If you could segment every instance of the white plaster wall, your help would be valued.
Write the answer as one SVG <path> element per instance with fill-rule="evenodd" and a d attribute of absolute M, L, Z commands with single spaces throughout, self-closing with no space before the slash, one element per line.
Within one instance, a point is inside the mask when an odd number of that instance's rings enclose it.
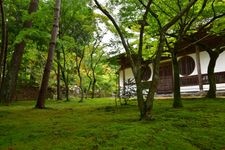
<path fill-rule="evenodd" d="M 200 58 L 201 70 L 202 74 L 207 74 L 207 71 L 210 57 L 209 56 L 207 52 L 205 51 L 201 52 L 200 53 Z M 217 60 L 215 68 L 215 72 L 224 72 L 225 70 L 225 64 L 224 66 L 225 60 L 224 61 L 225 57 L 225 52 L 223 52 L 223 54 L 222 52 Z M 196 86 L 187 86 L 181 87 L 181 92 L 197 92 L 199 91 L 199 87 L 198 85 Z M 221 83 L 223 84 L 219 84 L 215 85 L 217 86 L 217 90 L 225 90 L 225 83 Z M 209 85 L 203 85 L 203 89 L 204 91 L 208 91 L 209 89 Z M 195 66 L 196 64 L 196 54 L 191 54 L 187 56 L 191 56 L 195 61 Z M 197 75 L 197 67 L 195 67 L 195 68 L 191 75 Z M 180 58 L 179 56 L 178 61 Z"/>
<path fill-rule="evenodd" d="M 205 51 L 201 52 L 200 53 L 200 60 L 201 70 L 202 74 L 207 74 L 207 71 L 210 57 L 209 56 L 207 52 Z M 219 58 L 217 60 L 215 68 L 215 72 L 221 72 L 225 71 L 225 64 L 224 66 L 225 60 L 225 50 L 224 52 L 220 54 Z M 196 58 L 196 54 L 195 53 L 187 55 L 191 57 L 194 59 L 195 63 L 195 67 L 194 71 L 189 75 L 197 75 L 197 68 L 196 63 L 197 65 Z M 180 58 L 182 57 L 178 57 L 178 61 Z"/>
<path fill-rule="evenodd" d="M 133 79 L 134 78 L 133 73 L 131 68 L 126 68 L 125 71 L 125 80 L 126 82 L 129 78 Z M 123 84 L 123 71 L 121 70 L 119 74 L 120 76 L 120 85 L 122 88 Z M 151 76 L 148 81 L 152 81 L 153 67 L 152 63 L 151 65 L 150 63 L 149 66 L 151 70 Z"/>
<path fill-rule="evenodd" d="M 210 58 L 207 52 L 205 51 L 201 52 L 200 53 L 200 58 L 201 70 L 202 74 L 207 74 L 207 69 L 209 62 L 209 58 Z M 224 52 L 220 54 L 219 59 L 218 57 L 216 65 L 215 69 L 215 72 L 224 72 L 225 70 L 225 50 Z M 181 91 L 184 92 L 195 92 L 199 91 L 199 87 L 198 85 L 196 86 L 189 86 L 181 87 Z M 133 74 L 131 68 L 126 68 L 125 71 L 125 78 L 126 82 L 129 78 L 133 78 Z M 221 84 L 217 84 L 217 90 L 225 90 L 225 83 Z M 123 71 L 120 71 L 120 85 L 122 88 L 123 84 Z M 150 81 L 152 81 L 153 67 L 152 63 L 151 65 L 150 63 L 149 66 L 151 69 L 151 76 L 149 80 Z M 195 54 L 190 54 L 187 56 L 191 56 L 194 60 L 196 66 L 196 54 L 194 53 Z M 194 70 L 190 75 L 197 75 L 197 65 Z M 203 85 L 203 90 L 206 91 L 210 88 L 209 87 L 208 85 Z M 180 58 L 182 57 L 178 57 L 178 61 Z"/>
<path fill-rule="evenodd" d="M 199 86 L 197 85 L 193 86 L 187 86 L 181 87 L 181 91 L 182 93 L 189 92 L 199 92 L 200 90 L 199 91 Z M 216 84 L 217 91 L 221 90 L 225 90 L 225 83 L 219 83 L 221 84 Z M 209 85 L 207 84 L 208 85 L 203 85 L 203 91 L 208 91 L 209 89 Z"/>
<path fill-rule="evenodd" d="M 204 52 L 200 52 L 200 56 L 201 70 L 202 74 L 207 74 L 207 71 L 210 57 L 209 56 L 207 52 L 205 50 Z M 225 60 L 225 50 L 224 52 L 220 54 L 217 60 L 215 68 L 215 72 L 224 72 L 225 70 L 225 64 L 224 66 Z"/>
<path fill-rule="evenodd" d="M 186 86 L 180 87 L 181 93 L 182 93 L 185 92 L 183 93 L 188 92 L 198 92 L 199 90 L 199 86 L 197 85 L 195 86 Z"/>
<path fill-rule="evenodd" d="M 225 90 L 225 83 L 219 83 L 221 84 L 216 84 L 217 90 Z"/>
<path fill-rule="evenodd" d="M 126 68 L 125 71 L 125 80 L 126 82 L 129 78 L 133 79 L 134 78 L 131 68 Z M 123 87 L 123 72 L 121 69 L 120 74 L 120 86 Z"/>
<path fill-rule="evenodd" d="M 124 71 L 120 70 L 119 75 L 119 86 L 122 87 L 123 85 L 123 72 Z"/>
<path fill-rule="evenodd" d="M 134 77 L 132 71 L 132 69 L 131 68 L 127 68 L 126 70 L 125 68 L 125 76 L 126 74 L 125 79 L 126 81 L 131 78 L 132 80 Z"/>
<path fill-rule="evenodd" d="M 218 59 L 217 60 L 215 70 L 215 72 L 224 72 L 225 70 L 225 50 L 224 52 L 220 54 Z"/>
<path fill-rule="evenodd" d="M 207 70 L 209 62 L 210 57 L 209 56 L 207 52 L 205 51 L 201 52 L 200 53 L 200 57 L 201 71 L 202 74 L 207 74 Z"/>
<path fill-rule="evenodd" d="M 225 83 L 219 83 L 221 84 L 216 84 L 216 87 L 217 91 L 220 90 L 225 90 Z M 204 91 L 208 91 L 209 89 L 209 85 L 207 84 L 208 85 L 203 85 L 203 89 Z"/>
<path fill-rule="evenodd" d="M 121 69 L 120 74 L 120 78 L 119 76 L 120 82 L 120 87 L 123 87 L 123 71 Z"/>
<path fill-rule="evenodd" d="M 151 76 L 148 81 L 152 81 L 153 73 L 153 64 L 149 64 L 149 66 L 151 70 Z"/>

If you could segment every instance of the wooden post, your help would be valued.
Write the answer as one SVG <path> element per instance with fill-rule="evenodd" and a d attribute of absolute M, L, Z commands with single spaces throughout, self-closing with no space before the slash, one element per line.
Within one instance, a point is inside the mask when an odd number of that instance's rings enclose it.
<path fill-rule="evenodd" d="M 121 90 L 120 81 L 120 71 L 119 69 L 117 73 L 116 71 L 117 81 L 117 88 L 116 97 L 120 98 L 120 93 L 121 95 L 120 91 L 121 93 L 120 88 Z"/>
<path fill-rule="evenodd" d="M 198 77 L 199 85 L 199 89 L 202 94 L 203 91 L 203 83 L 202 78 L 201 67 L 200 58 L 200 54 L 199 47 L 197 46 L 195 46 L 196 50 L 196 62 Z"/>
<path fill-rule="evenodd" d="M 116 110 L 118 110 L 118 106 L 117 108 L 118 105 L 117 102 L 117 98 L 118 98 L 120 102 L 121 97 L 120 96 L 120 71 L 119 69 L 117 73 L 116 71 L 117 81 L 117 90 L 115 94 L 115 102 Z"/>
<path fill-rule="evenodd" d="M 126 77 L 125 79 L 125 67 L 122 67 L 123 79 L 123 95 L 125 95 L 125 85 L 126 87 L 125 81 Z"/>

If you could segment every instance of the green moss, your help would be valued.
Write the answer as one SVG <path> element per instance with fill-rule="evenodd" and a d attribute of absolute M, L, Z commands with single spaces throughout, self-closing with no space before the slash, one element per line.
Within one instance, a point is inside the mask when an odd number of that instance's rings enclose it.
<path fill-rule="evenodd" d="M 36 105 L 34 101 L 24 102 L 16 102 L 12 105 L 8 107 L 4 106 L 0 106 L 0 149 L 6 150 L 10 148 L 18 150 L 28 150 L 32 149 L 43 150 L 53 150 L 96 149 L 107 150 L 124 149 L 126 150 L 167 149 L 171 150 L 176 149 L 188 150 L 203 149 L 216 149 L 220 150 L 225 148 L 225 124 L 224 120 L 225 116 L 225 101 L 221 99 L 196 99 L 183 101 L 184 107 L 179 109 L 172 109 L 172 100 L 156 100 L 154 107 L 155 120 L 150 122 L 146 121 L 138 121 L 139 113 L 136 105 L 133 101 L 132 105 L 124 106 L 119 106 L 115 109 L 114 99 L 96 99 L 92 100 L 87 100 L 82 103 L 78 103 L 78 100 L 73 100 L 69 102 L 54 101 L 52 100 L 47 101 L 48 109 L 41 110 L 32 108 Z"/>

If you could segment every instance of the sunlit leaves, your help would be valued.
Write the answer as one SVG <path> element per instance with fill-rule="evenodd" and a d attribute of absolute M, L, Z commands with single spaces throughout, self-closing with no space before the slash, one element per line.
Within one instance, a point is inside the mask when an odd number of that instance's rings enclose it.
<path fill-rule="evenodd" d="M 222 18 L 218 20 L 213 23 L 213 28 L 210 30 L 213 32 L 217 34 L 217 35 L 221 35 L 224 36 L 225 34 L 225 17 Z"/>

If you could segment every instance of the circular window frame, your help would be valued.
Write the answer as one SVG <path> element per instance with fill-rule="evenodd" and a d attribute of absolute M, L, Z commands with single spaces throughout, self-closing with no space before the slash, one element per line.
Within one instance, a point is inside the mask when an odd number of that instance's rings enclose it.
<path fill-rule="evenodd" d="M 194 58 L 188 55 L 182 57 L 178 60 L 179 70 L 179 74 L 182 76 L 187 76 L 191 75 L 194 71 L 196 66 Z"/>

